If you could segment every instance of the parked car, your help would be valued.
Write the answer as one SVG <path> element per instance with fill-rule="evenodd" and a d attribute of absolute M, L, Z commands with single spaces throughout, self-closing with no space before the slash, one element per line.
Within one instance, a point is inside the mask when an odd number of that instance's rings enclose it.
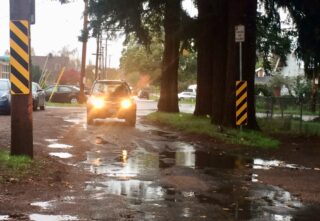
<path fill-rule="evenodd" d="M 69 85 L 56 85 L 58 86 L 53 85 L 48 87 L 45 90 L 45 100 L 48 101 L 50 100 L 51 102 L 64 103 L 78 103 L 80 99 L 80 90 L 77 86 Z M 51 100 L 50 98 L 51 96 Z"/>
<path fill-rule="evenodd" d="M 32 91 L 33 109 L 34 111 L 38 109 L 39 106 L 40 110 L 45 110 L 45 97 L 46 95 L 44 91 L 40 86 L 38 83 L 32 82 Z"/>
<path fill-rule="evenodd" d="M 194 99 L 196 98 L 196 94 L 192 92 L 186 91 L 184 91 L 178 94 L 178 98 L 179 100 L 190 99 Z"/>
<path fill-rule="evenodd" d="M 92 88 L 91 93 L 87 101 L 87 124 L 93 124 L 95 118 L 117 118 L 124 119 L 131 126 L 135 126 L 136 120 L 136 105 L 135 101 L 132 97 L 131 91 L 127 83 L 123 81 L 107 80 L 98 80 L 93 84 Z"/>
<path fill-rule="evenodd" d="M 9 79 L 0 79 L 0 113 L 6 114 L 10 114 L 11 104 L 10 84 L 10 83 Z"/>

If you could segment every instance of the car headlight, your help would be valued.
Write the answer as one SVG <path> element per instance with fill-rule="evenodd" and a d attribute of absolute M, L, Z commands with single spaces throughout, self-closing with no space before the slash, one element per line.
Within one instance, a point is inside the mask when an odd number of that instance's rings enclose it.
<path fill-rule="evenodd" d="M 121 101 L 121 106 L 122 108 L 127 109 L 131 107 L 132 105 L 132 101 L 128 99 L 124 99 L 126 100 Z"/>
<path fill-rule="evenodd" d="M 92 105 L 94 108 L 98 108 L 98 109 L 103 107 L 105 103 L 104 104 L 104 100 L 103 98 L 91 97 L 89 100 L 89 101 Z"/>

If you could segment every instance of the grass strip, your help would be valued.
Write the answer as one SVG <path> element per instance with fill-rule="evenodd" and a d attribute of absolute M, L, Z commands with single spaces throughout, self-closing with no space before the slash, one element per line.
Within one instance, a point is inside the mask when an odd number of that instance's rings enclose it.
<path fill-rule="evenodd" d="M 261 148 L 267 149 L 272 148 L 276 148 L 279 146 L 280 142 L 260 132 L 247 130 L 240 131 L 235 129 L 224 129 L 221 133 L 221 129 L 215 125 L 211 124 L 210 118 L 206 117 L 198 117 L 191 114 L 181 113 L 169 113 L 155 112 L 148 115 L 147 119 L 151 121 L 165 124 L 185 132 L 199 134 L 207 135 L 218 139 L 223 141 L 227 143 L 244 145 Z"/>
<path fill-rule="evenodd" d="M 6 151 L 0 150 L 0 168 L 1 176 L 0 182 L 2 182 L 5 177 L 16 178 L 18 179 L 28 174 L 29 171 L 32 167 L 33 163 L 32 159 L 26 156 L 11 156 L 8 151 Z"/>

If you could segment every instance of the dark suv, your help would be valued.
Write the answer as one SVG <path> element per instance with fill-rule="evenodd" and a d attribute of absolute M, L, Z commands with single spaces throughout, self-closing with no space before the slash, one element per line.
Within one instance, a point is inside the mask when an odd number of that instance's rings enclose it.
<path fill-rule="evenodd" d="M 136 120 L 136 104 L 131 95 L 131 91 L 127 83 L 123 81 L 107 80 L 98 80 L 93 84 L 90 95 L 87 101 L 87 124 L 93 124 L 94 119 L 99 118 L 108 118 L 113 117 L 123 119 L 131 126 L 135 126 Z"/>

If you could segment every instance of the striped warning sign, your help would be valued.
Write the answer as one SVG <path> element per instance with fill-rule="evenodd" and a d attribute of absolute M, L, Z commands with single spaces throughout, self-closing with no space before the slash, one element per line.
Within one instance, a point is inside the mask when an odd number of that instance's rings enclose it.
<path fill-rule="evenodd" d="M 30 85 L 29 56 L 29 24 L 27 20 L 19 20 L 17 21 L 10 21 L 10 58 L 11 72 L 10 76 L 11 86 L 11 94 L 30 94 Z"/>
<path fill-rule="evenodd" d="M 236 125 L 246 125 L 247 123 L 248 116 L 247 109 L 247 81 L 237 81 L 236 84 Z"/>

